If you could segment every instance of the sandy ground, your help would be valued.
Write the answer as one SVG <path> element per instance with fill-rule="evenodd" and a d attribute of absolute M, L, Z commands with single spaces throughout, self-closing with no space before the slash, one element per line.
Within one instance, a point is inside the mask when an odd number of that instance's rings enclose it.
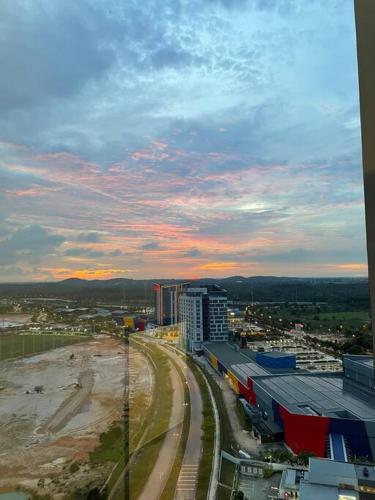
<path fill-rule="evenodd" d="M 20 326 L 27 323 L 31 321 L 31 317 L 33 317 L 29 314 L 17 313 L 8 313 L 6 314 L 0 314 L 0 329 L 12 326 Z"/>
<path fill-rule="evenodd" d="M 68 346 L 30 357 L 0 363 L 0 379 L 3 387 L 0 394 L 0 490 L 19 486 L 34 489 L 40 480 L 44 481 L 46 494 L 49 485 L 53 484 L 55 488 L 71 461 L 87 461 L 89 452 L 96 447 L 100 433 L 108 429 L 111 423 L 122 418 L 124 401 L 125 361 L 124 347 L 120 342 L 103 336 L 90 342 Z M 94 471 L 87 466 L 83 466 L 80 471 L 93 478 L 107 472 L 102 470 Z M 37 395 L 33 389 L 39 385 L 43 385 L 43 392 Z M 69 358 L 74 353 L 74 359 Z"/>

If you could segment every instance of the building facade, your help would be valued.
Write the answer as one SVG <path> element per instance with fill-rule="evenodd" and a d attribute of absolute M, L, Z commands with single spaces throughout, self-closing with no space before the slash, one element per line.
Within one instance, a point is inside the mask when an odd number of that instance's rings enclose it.
<path fill-rule="evenodd" d="M 186 288 L 179 298 L 180 333 L 183 346 L 190 352 L 200 350 L 203 342 L 212 341 L 226 341 L 228 337 L 227 295 L 226 291 L 215 285 L 203 286 Z"/>
<path fill-rule="evenodd" d="M 166 284 L 154 283 L 153 286 L 155 310 L 155 321 L 157 325 L 161 326 L 176 325 L 179 321 L 179 298 L 184 291 L 189 285 L 188 283 L 172 284 Z"/>

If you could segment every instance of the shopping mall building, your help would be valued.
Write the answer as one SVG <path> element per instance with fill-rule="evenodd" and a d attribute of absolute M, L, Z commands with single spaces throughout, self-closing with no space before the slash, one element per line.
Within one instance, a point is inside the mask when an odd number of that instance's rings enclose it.
<path fill-rule="evenodd" d="M 296 369 L 295 355 L 282 352 L 257 352 L 246 349 L 240 349 L 238 345 L 225 342 L 205 343 L 203 349 L 206 358 L 210 364 L 221 376 L 226 377 L 236 394 L 248 403 L 247 408 L 255 429 L 259 432 L 263 440 L 284 440 L 285 444 L 296 454 L 307 450 L 319 457 L 326 457 L 341 461 L 346 461 L 354 457 L 367 457 L 375 460 L 375 399 L 373 367 L 372 357 L 365 356 L 347 355 L 343 356 L 343 372 L 325 373 L 314 373 L 304 372 Z"/>

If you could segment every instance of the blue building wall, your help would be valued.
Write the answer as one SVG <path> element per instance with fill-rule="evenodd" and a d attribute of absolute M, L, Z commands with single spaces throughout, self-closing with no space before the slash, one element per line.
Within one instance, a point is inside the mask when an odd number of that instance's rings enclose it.
<path fill-rule="evenodd" d="M 258 352 L 256 355 L 256 361 L 259 365 L 270 368 L 281 368 L 296 369 L 296 355 L 291 353 L 286 354 L 281 352 L 280 354 L 273 352 Z"/>

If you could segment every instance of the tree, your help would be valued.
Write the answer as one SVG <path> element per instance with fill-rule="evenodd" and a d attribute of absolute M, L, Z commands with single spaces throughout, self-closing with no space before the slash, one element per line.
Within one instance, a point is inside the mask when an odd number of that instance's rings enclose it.
<path fill-rule="evenodd" d="M 237 491 L 235 494 L 234 499 L 237 500 L 245 500 L 245 497 L 243 492 L 241 491 Z"/>
<path fill-rule="evenodd" d="M 310 457 L 314 457 L 316 455 L 306 450 L 304 450 L 300 452 L 297 457 L 297 461 L 299 464 L 308 465 L 309 459 Z"/>

